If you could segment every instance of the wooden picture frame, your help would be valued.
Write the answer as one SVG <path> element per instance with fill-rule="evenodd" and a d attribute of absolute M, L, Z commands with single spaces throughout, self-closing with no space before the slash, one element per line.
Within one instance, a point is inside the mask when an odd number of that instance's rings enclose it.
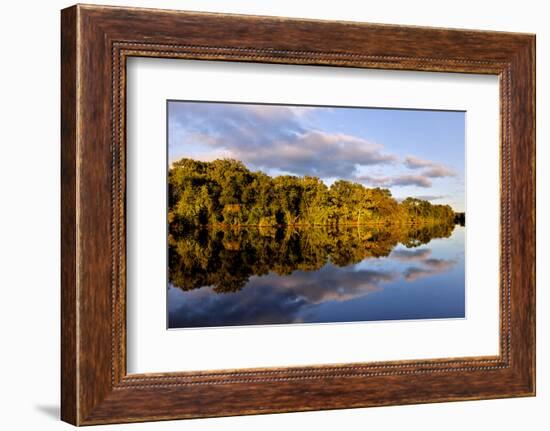
<path fill-rule="evenodd" d="M 526 396 L 535 395 L 535 35 L 523 34 L 385 25 L 79 5 L 62 10 L 61 41 L 61 108 L 62 232 L 61 419 L 75 425 L 82 425 L 406 404 Z M 128 375 L 126 371 L 125 272 L 125 64 L 130 56 L 334 66 L 361 68 L 491 74 L 500 76 L 501 184 L 501 225 L 500 312 L 500 356 L 474 357 L 320 366 Z"/>

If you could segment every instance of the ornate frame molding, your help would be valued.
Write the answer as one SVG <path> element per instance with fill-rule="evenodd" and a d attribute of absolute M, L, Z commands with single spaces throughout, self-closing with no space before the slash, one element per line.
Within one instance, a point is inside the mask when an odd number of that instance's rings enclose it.
<path fill-rule="evenodd" d="M 62 419 L 74 424 L 89 424 L 382 405 L 533 395 L 535 370 L 534 283 L 535 226 L 534 151 L 534 35 L 299 20 L 78 5 L 62 11 L 62 375 Z M 126 375 L 125 268 L 125 135 L 126 59 L 131 56 L 336 66 L 347 67 L 495 74 L 500 77 L 501 131 L 501 209 L 500 356 L 491 357 L 444 358 L 431 360 L 343 364 L 322 366 Z M 334 42 L 323 36 L 338 30 L 341 40 Z M 252 401 L 245 394 L 252 390 L 263 395 Z M 220 31 L 207 33 L 201 28 L 214 26 Z M 307 40 L 314 33 L 320 41 Z M 272 30 L 257 34 L 260 27 Z M 518 217 L 518 210 L 530 217 Z M 298 395 L 307 391 L 307 399 Z"/>

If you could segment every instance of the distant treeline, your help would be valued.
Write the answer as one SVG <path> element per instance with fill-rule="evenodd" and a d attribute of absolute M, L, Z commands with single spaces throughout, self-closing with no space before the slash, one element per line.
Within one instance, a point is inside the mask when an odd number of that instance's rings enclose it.
<path fill-rule="evenodd" d="M 169 205 L 168 214 L 171 234 L 176 234 L 190 227 L 210 225 L 272 226 L 315 225 L 329 226 L 344 225 L 381 225 L 406 224 L 425 225 L 455 222 L 455 213 L 449 205 L 434 205 L 427 201 L 409 197 L 401 202 L 393 198 L 389 189 L 367 188 L 360 184 L 342 180 L 335 181 L 329 188 L 318 177 L 308 176 L 302 177 L 285 175 L 271 177 L 262 172 L 251 172 L 242 162 L 229 159 L 202 162 L 185 158 L 173 163 L 169 171 Z"/>

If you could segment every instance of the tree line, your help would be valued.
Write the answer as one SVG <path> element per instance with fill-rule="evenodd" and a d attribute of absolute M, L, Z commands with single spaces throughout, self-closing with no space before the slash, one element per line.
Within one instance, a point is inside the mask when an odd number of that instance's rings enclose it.
<path fill-rule="evenodd" d="M 262 172 L 252 172 L 242 162 L 231 159 L 219 159 L 208 163 L 184 158 L 173 163 L 169 171 L 168 186 L 169 202 L 168 215 L 171 233 L 183 232 L 189 227 L 224 225 L 257 226 L 294 226 L 383 225 L 413 224 L 418 225 L 454 223 L 455 213 L 449 205 L 433 205 L 428 201 L 409 197 L 401 202 L 393 198 L 389 190 L 381 188 L 367 188 L 360 184 L 344 180 L 335 181 L 329 188 L 320 178 L 312 176 L 303 177 L 286 175 L 271 177 Z"/>

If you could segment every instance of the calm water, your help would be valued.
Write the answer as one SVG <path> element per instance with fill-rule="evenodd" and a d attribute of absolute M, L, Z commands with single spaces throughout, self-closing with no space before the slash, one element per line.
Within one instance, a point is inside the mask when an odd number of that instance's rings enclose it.
<path fill-rule="evenodd" d="M 413 319 L 460 318 L 465 317 L 464 226 L 440 226 L 436 228 L 400 231 L 375 230 L 362 227 L 351 227 L 337 230 L 325 228 L 281 230 L 242 229 L 229 231 L 196 230 L 178 239 L 171 238 L 169 250 L 168 325 L 172 328 L 273 324 L 346 322 Z"/>

